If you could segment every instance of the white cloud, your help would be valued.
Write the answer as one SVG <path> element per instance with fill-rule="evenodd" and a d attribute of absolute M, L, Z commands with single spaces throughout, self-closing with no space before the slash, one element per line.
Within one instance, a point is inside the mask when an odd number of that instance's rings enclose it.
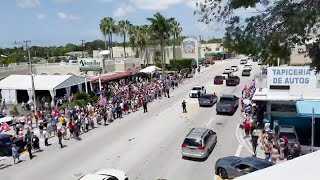
<path fill-rule="evenodd" d="M 80 17 L 73 14 L 69 14 L 62 12 L 58 12 L 57 14 L 58 18 L 65 20 L 69 20 L 73 21 L 81 19 L 80 18 Z"/>
<path fill-rule="evenodd" d="M 127 15 L 127 14 L 135 11 L 135 10 L 132 6 L 127 4 L 123 4 L 123 5 L 115 10 L 113 14 L 114 17 L 123 17 Z"/>
<path fill-rule="evenodd" d="M 37 19 L 42 20 L 46 19 L 48 17 L 44 14 L 40 13 L 37 14 Z"/>
<path fill-rule="evenodd" d="M 16 0 L 17 5 L 22 8 L 33 8 L 39 5 L 40 5 L 40 1 L 38 0 Z"/>

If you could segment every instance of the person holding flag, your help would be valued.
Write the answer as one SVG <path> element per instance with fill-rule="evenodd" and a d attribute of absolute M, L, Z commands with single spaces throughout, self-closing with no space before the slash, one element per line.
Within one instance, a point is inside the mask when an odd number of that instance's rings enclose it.
<path fill-rule="evenodd" d="M 10 130 L 10 129 L 9 125 L 5 122 L 3 122 L 0 127 L 0 134 L 2 132 L 6 132 Z"/>

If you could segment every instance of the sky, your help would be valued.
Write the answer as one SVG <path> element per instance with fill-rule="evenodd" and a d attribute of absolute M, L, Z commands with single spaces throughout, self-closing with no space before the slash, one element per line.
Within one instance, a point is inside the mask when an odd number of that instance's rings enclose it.
<path fill-rule="evenodd" d="M 214 23 L 207 25 L 197 22 L 198 16 L 194 15 L 195 3 L 200 0 L 1 0 L 0 13 L 2 20 L 0 26 L 0 48 L 12 47 L 15 41 L 31 40 L 31 45 L 47 46 L 62 45 L 69 43 L 80 44 L 81 40 L 90 41 L 97 39 L 103 39 L 102 35 L 99 29 L 100 20 L 104 17 L 112 17 L 118 20 L 129 20 L 132 24 L 137 25 L 149 24 L 145 18 L 151 17 L 158 11 L 168 18 L 173 17 L 180 23 L 183 30 L 181 35 L 192 36 L 198 36 L 200 35 L 206 39 L 223 37 L 225 32 L 222 24 Z M 114 38 L 120 41 L 120 37 Z"/>

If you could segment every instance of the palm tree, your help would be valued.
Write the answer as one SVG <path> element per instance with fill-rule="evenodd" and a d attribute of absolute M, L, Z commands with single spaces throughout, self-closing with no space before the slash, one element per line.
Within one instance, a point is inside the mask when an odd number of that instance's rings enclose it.
<path fill-rule="evenodd" d="M 147 18 L 147 20 L 151 22 L 150 28 L 157 34 L 160 40 L 161 51 L 162 61 L 162 70 L 163 72 L 165 68 L 164 49 L 164 40 L 170 37 L 171 24 L 174 20 L 173 18 L 167 19 L 161 14 L 158 11 L 154 16 L 153 18 Z"/>
<path fill-rule="evenodd" d="M 111 58 L 113 57 L 112 44 L 113 34 L 118 32 L 116 31 L 118 31 L 115 20 L 111 17 L 106 17 L 102 19 L 100 25 L 100 29 L 103 34 L 105 38 L 105 48 L 106 46 L 106 36 L 108 36 L 109 47 L 110 51 Z"/>
<path fill-rule="evenodd" d="M 105 49 L 107 49 L 107 35 L 108 35 L 106 27 L 107 27 L 108 21 L 107 23 L 107 18 L 106 17 L 104 18 L 100 21 L 100 30 L 102 33 L 104 37 L 105 43 Z"/>
<path fill-rule="evenodd" d="M 142 56 L 142 52 L 145 50 L 147 42 L 148 37 L 147 34 L 147 27 L 145 26 L 131 26 L 129 32 L 130 38 L 130 42 L 132 49 L 134 49 L 136 52 L 136 57 L 140 57 Z"/>
<path fill-rule="evenodd" d="M 124 39 L 123 40 L 124 56 L 125 59 L 126 57 L 126 38 L 131 26 L 131 23 L 127 20 L 122 20 L 118 22 L 118 27 L 120 35 L 123 36 Z"/>
<path fill-rule="evenodd" d="M 176 43 L 176 37 L 177 39 L 182 31 L 182 28 L 180 27 L 180 23 L 174 20 L 171 25 L 172 26 L 171 28 L 171 32 L 173 36 L 173 59 L 176 60 L 176 51 L 175 47 Z"/>

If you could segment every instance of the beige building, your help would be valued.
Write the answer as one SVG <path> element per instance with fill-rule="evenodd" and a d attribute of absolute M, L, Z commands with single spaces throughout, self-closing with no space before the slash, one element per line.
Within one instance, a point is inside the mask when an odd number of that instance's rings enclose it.
<path fill-rule="evenodd" d="M 309 56 L 307 51 L 306 50 L 306 46 L 304 45 L 302 46 L 295 46 L 295 47 L 291 49 L 290 62 L 291 65 L 300 65 L 307 64 L 311 63 L 311 60 Z"/>
<path fill-rule="evenodd" d="M 201 44 L 201 49 L 200 51 L 201 57 L 205 57 L 205 54 L 211 52 L 224 52 L 225 50 L 225 48 L 224 48 L 222 43 L 208 43 L 206 44 Z"/>

